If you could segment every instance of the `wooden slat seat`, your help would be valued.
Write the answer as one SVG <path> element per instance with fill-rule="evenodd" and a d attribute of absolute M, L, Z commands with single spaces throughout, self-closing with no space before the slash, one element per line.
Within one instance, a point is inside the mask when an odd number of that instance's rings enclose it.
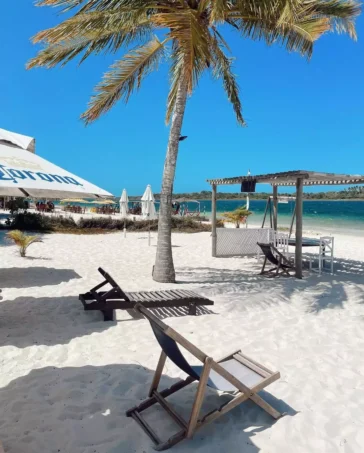
<path fill-rule="evenodd" d="M 140 303 L 151 309 L 161 308 L 182 307 L 188 307 L 190 315 L 196 315 L 196 306 L 214 305 L 213 301 L 189 290 L 170 290 L 154 291 L 124 292 L 111 276 L 100 267 L 99 271 L 105 280 L 86 293 L 78 295 L 83 305 L 85 310 L 99 310 L 103 313 L 105 321 L 109 321 L 114 320 L 114 309 L 129 310 L 134 308 L 135 304 Z M 110 291 L 99 291 L 106 285 L 111 285 Z"/>

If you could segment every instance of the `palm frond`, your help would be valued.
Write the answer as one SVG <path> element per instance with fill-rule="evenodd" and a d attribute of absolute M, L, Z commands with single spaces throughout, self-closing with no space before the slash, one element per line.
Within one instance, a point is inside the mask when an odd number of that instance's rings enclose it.
<path fill-rule="evenodd" d="M 330 29 L 330 24 L 328 19 L 324 18 L 303 18 L 295 23 L 285 22 L 279 24 L 275 21 L 262 20 L 253 16 L 249 16 L 239 17 L 236 15 L 230 18 L 230 20 L 243 36 L 255 40 L 265 40 L 268 46 L 274 43 L 283 45 L 290 51 L 298 52 L 305 56 L 310 57 L 312 54 L 314 41 L 324 33 Z"/>
<path fill-rule="evenodd" d="M 52 68 L 60 64 L 63 66 L 86 50 L 92 46 L 92 41 L 80 38 L 76 38 L 65 42 L 52 45 L 48 45 L 43 49 L 33 58 L 29 60 L 26 67 L 30 69 L 37 67 L 45 67 L 48 69 Z"/>
<path fill-rule="evenodd" d="M 257 40 L 264 39 L 268 45 L 276 42 L 286 46 L 289 51 L 297 51 L 304 55 L 310 57 L 313 50 L 313 44 L 321 35 L 330 30 L 335 29 L 336 31 L 348 33 L 351 37 L 356 38 L 354 20 L 360 9 L 359 5 L 352 0 L 308 0 L 304 1 L 298 0 L 262 0 L 258 3 L 254 0 L 232 0 L 232 5 L 226 14 L 227 22 L 241 32 L 243 36 Z"/>
<path fill-rule="evenodd" d="M 331 30 L 340 33 L 347 33 L 352 39 L 356 40 L 357 36 L 355 26 L 355 19 L 361 12 L 361 6 L 359 3 L 349 0 L 316 0 L 314 3 L 307 2 L 311 9 L 312 14 L 321 17 L 325 17 L 330 20 Z"/>
<path fill-rule="evenodd" d="M 231 103 L 235 112 L 237 120 L 240 125 L 246 125 L 242 114 L 242 109 L 241 102 L 239 96 L 239 88 L 237 83 L 236 78 L 232 71 L 232 59 L 227 57 L 221 48 L 218 41 L 215 36 L 211 36 L 211 43 L 213 50 L 213 72 L 215 77 L 222 79 L 224 88 L 229 100 Z"/>
<path fill-rule="evenodd" d="M 230 52 L 231 52 L 231 50 L 227 42 L 222 35 L 217 29 L 215 26 L 212 26 L 211 28 L 213 32 L 213 33 L 218 41 L 219 45 L 223 47 Z"/>
<path fill-rule="evenodd" d="M 100 84 L 96 86 L 95 93 L 90 102 L 89 107 L 82 117 L 87 124 L 95 120 L 112 108 L 115 103 L 122 98 L 126 103 L 135 88 L 139 89 L 142 79 L 151 71 L 157 67 L 164 54 L 164 47 L 165 41 L 161 42 L 155 37 L 153 40 L 129 53 L 121 60 L 117 62 L 112 66 L 110 71 L 105 74 Z"/>
<path fill-rule="evenodd" d="M 210 22 L 213 23 L 221 23 L 225 21 L 226 12 L 227 10 L 227 6 L 228 2 L 225 0 L 211 0 L 210 5 L 211 5 L 210 14 Z"/>
<path fill-rule="evenodd" d="M 142 42 L 151 37 L 151 26 L 144 14 L 133 15 L 117 12 L 93 12 L 85 14 L 86 13 L 76 15 L 57 26 L 39 33 L 33 38 L 34 42 L 44 42 L 45 46 L 27 65 L 28 69 L 38 66 L 43 66 L 50 68 L 60 64 L 64 65 L 77 56 L 83 53 L 81 63 L 92 54 L 98 54 L 102 52 L 110 52 L 114 53 L 120 49 L 123 45 L 128 45 L 132 42 Z"/>
<path fill-rule="evenodd" d="M 125 38 L 140 27 L 151 26 L 148 22 L 148 18 L 144 10 L 126 11 L 120 9 L 115 11 L 96 11 L 85 13 L 79 13 L 52 28 L 44 30 L 36 34 L 33 38 L 33 43 L 43 42 L 53 44 L 72 39 L 76 37 L 85 37 L 91 39 L 97 40 L 104 37 L 114 38 L 117 43 Z M 115 46 L 110 50 L 117 51 L 119 47 Z"/>
<path fill-rule="evenodd" d="M 151 18 L 152 22 L 159 28 L 168 28 L 169 31 L 167 35 L 171 38 L 178 48 L 179 58 L 184 58 L 183 68 L 185 80 L 187 84 L 188 92 L 191 93 L 198 81 L 203 71 L 209 67 L 211 56 L 210 50 L 208 42 L 209 38 L 209 33 L 207 24 L 200 20 L 199 11 L 187 8 L 170 13 L 160 13 L 154 14 Z"/>
<path fill-rule="evenodd" d="M 50 6 L 63 8 L 63 13 L 76 8 L 81 12 L 85 12 L 95 10 L 102 11 L 111 10 L 123 7 L 128 9 L 143 8 L 148 9 L 153 8 L 170 7 L 172 3 L 168 0 L 38 0 L 36 4 L 38 6 Z"/>

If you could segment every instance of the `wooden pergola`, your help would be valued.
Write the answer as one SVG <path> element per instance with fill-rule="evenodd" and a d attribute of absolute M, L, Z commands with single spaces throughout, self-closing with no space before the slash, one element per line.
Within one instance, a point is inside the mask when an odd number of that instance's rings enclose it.
<path fill-rule="evenodd" d="M 235 185 L 245 183 L 256 183 L 271 184 L 273 192 L 273 228 L 277 231 L 278 197 L 278 186 L 296 186 L 296 246 L 295 251 L 296 273 L 297 278 L 302 278 L 302 230 L 303 208 L 303 187 L 323 185 L 357 185 L 364 184 L 364 175 L 358 175 L 336 174 L 301 170 L 291 171 L 260 175 L 254 175 L 225 178 L 212 179 L 206 181 L 212 186 L 212 256 L 216 256 L 216 241 L 217 237 L 216 228 L 216 201 L 217 187 L 221 185 Z"/>

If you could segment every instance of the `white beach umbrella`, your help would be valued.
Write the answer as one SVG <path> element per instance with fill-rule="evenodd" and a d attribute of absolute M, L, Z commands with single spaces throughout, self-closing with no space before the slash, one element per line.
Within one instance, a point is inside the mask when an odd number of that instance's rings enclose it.
<path fill-rule="evenodd" d="M 157 218 L 156 210 L 155 207 L 154 202 L 155 204 L 154 196 L 150 185 L 148 185 L 141 199 L 142 203 L 142 217 L 145 219 L 153 219 Z"/>
<path fill-rule="evenodd" d="M 126 189 L 123 189 L 123 191 L 120 200 L 120 213 L 122 218 L 126 218 L 129 210 L 128 205 L 129 201 Z"/>
<path fill-rule="evenodd" d="M 33 153 L 34 147 L 34 138 L 23 136 L 0 129 L 0 196 L 7 196 L 41 198 L 73 198 L 84 197 L 89 198 L 110 197 L 112 194 L 92 184 L 57 166 Z"/>

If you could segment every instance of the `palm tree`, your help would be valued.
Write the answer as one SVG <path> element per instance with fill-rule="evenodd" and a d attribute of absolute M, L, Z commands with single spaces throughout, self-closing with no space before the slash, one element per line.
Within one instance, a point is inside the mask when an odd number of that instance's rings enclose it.
<path fill-rule="evenodd" d="M 54 27 L 40 32 L 32 39 L 36 43 L 43 43 L 44 47 L 28 64 L 28 68 L 39 66 L 51 68 L 59 64 L 64 65 L 76 57 L 81 56 L 81 63 L 92 54 L 117 53 L 122 47 L 131 48 L 123 57 L 115 62 L 97 86 L 87 109 L 81 116 L 86 124 L 93 122 L 109 110 L 121 99 L 127 102 L 133 91 L 139 89 L 144 78 L 164 60 L 170 63 L 170 90 L 167 103 L 166 121 L 171 125 L 164 168 L 160 204 L 157 253 L 153 276 L 158 282 L 175 282 L 171 242 L 171 203 L 180 136 L 187 98 L 193 91 L 202 73 L 210 69 L 215 77 L 221 79 L 228 98 L 232 104 L 238 123 L 244 125 L 238 86 L 232 68 L 232 60 L 227 54 L 229 47 L 222 34 L 227 25 L 234 28 L 242 37 L 265 41 L 269 45 L 276 43 L 283 45 L 290 51 L 296 51 L 307 57 L 311 57 L 314 42 L 327 31 L 347 32 L 352 38 L 356 38 L 354 21 L 360 10 L 359 4 L 352 0 L 38 0 L 38 6 L 60 6 L 65 13 L 74 10 L 76 14 Z M 158 31 L 158 36 L 152 34 Z"/>
<path fill-rule="evenodd" d="M 236 228 L 240 228 L 240 224 L 245 223 L 247 219 L 251 214 L 252 216 L 252 212 L 248 210 L 246 206 L 241 206 L 232 211 L 223 213 L 222 216 L 224 221 L 234 223 Z"/>
<path fill-rule="evenodd" d="M 26 255 L 27 249 L 31 244 L 39 242 L 43 242 L 39 236 L 29 236 L 18 230 L 13 230 L 9 232 L 8 232 L 6 236 L 8 239 L 13 241 L 19 248 L 19 252 L 21 257 L 25 257 Z"/>

